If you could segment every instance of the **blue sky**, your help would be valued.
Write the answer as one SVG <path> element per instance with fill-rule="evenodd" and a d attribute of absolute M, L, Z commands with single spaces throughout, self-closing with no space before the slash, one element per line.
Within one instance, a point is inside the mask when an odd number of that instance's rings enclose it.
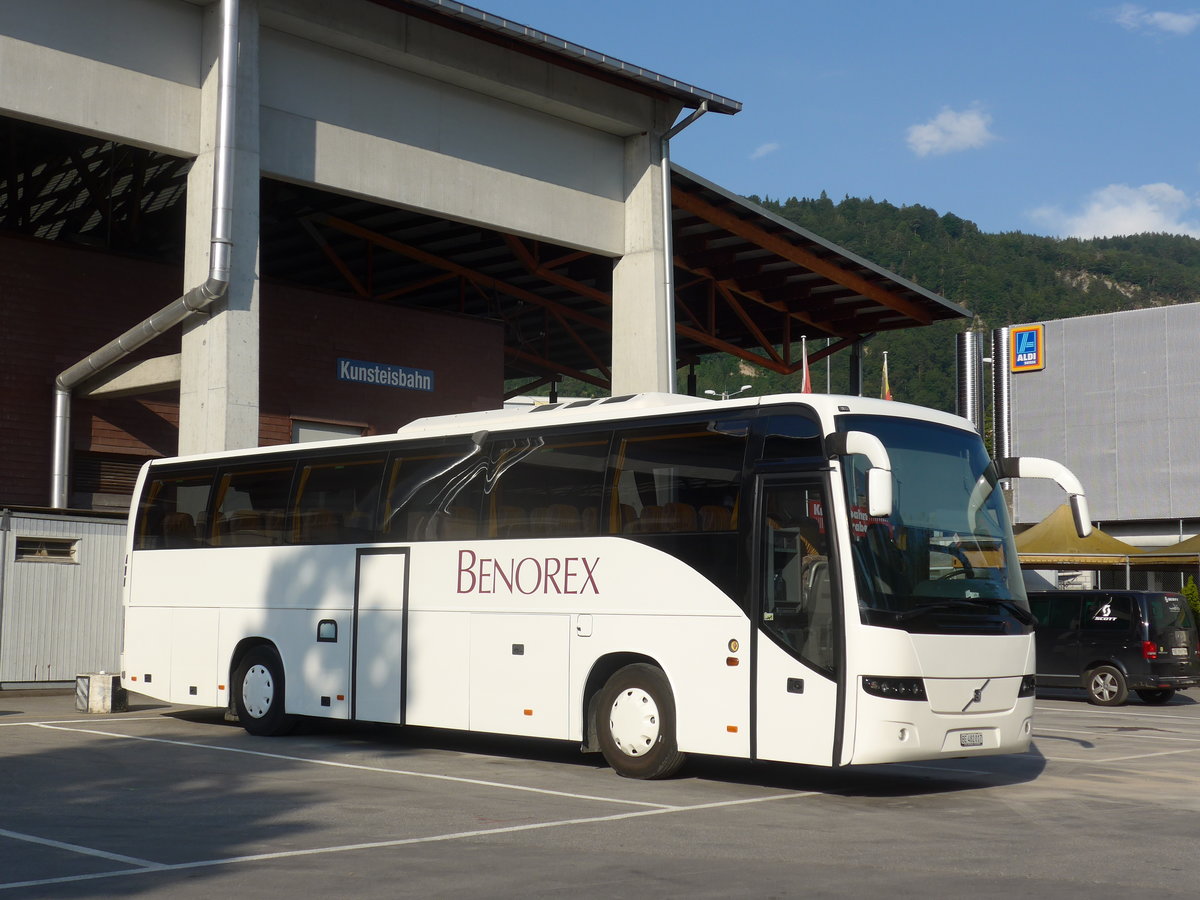
<path fill-rule="evenodd" d="M 1063 0 L 877 0 L 739 0 L 478 0 L 471 5 L 744 103 L 743 111 L 732 117 L 708 114 L 672 143 L 673 160 L 734 192 L 783 199 L 792 196 L 871 197 L 898 205 L 918 204 L 972 220 L 985 231 L 1085 237 L 1155 231 L 1200 236 L 1200 5 L 1153 1 L 1144 5 Z"/>

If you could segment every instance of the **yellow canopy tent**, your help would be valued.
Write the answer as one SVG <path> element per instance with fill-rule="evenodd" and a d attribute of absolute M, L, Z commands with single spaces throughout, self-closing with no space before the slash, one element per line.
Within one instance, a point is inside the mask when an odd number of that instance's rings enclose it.
<path fill-rule="evenodd" d="M 1020 565 L 1030 568 L 1052 568 L 1075 567 L 1087 568 L 1110 567 L 1126 567 L 1142 553 L 1138 548 L 1095 528 L 1086 538 L 1080 538 L 1075 529 L 1072 513 L 1068 504 L 1063 504 L 1054 510 L 1047 518 L 1016 536 L 1016 544 Z"/>
<path fill-rule="evenodd" d="M 1161 566 L 1167 568 L 1189 569 L 1196 566 L 1200 566 L 1200 534 L 1159 550 L 1144 551 L 1135 562 L 1142 566 Z"/>

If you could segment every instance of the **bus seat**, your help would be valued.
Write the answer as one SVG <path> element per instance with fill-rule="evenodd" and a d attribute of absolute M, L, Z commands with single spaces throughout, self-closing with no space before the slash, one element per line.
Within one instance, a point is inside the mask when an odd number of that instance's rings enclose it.
<path fill-rule="evenodd" d="M 525 510 L 516 506 L 504 506 L 499 509 L 495 519 L 496 532 L 495 536 L 501 539 L 527 537 L 529 532 L 529 518 Z"/>
<path fill-rule="evenodd" d="M 263 517 L 260 512 L 253 510 L 239 510 L 230 514 L 224 523 L 226 528 L 226 539 L 222 543 L 228 546 L 261 546 L 269 543 L 263 532 Z"/>
<path fill-rule="evenodd" d="M 619 508 L 620 516 L 620 520 L 617 531 L 620 533 L 630 533 L 633 529 L 634 524 L 637 520 L 637 514 L 633 507 L 629 504 L 622 503 Z"/>
<path fill-rule="evenodd" d="M 532 511 L 530 518 L 530 531 L 533 536 L 548 537 L 578 535 L 580 528 L 580 520 L 579 511 L 573 506 L 566 504 L 552 504 L 545 507 L 540 507 Z"/>
<path fill-rule="evenodd" d="M 664 514 L 662 506 L 652 505 L 643 508 L 639 517 L 632 525 L 631 532 L 636 533 L 658 533 L 664 530 Z"/>
<path fill-rule="evenodd" d="M 374 520 L 370 513 L 362 511 L 356 511 L 347 516 L 343 526 L 343 537 L 353 542 L 366 542 L 375 540 L 374 529 Z"/>
<path fill-rule="evenodd" d="M 478 517 L 472 509 L 465 507 L 451 507 L 446 515 L 440 516 L 439 529 L 439 538 L 445 540 L 456 540 L 475 539 L 479 536 Z"/>
<path fill-rule="evenodd" d="M 731 512 L 727 507 L 716 505 L 705 505 L 700 508 L 699 515 L 700 530 L 708 532 L 713 531 L 727 531 L 732 530 L 732 517 Z"/>
<path fill-rule="evenodd" d="M 592 536 L 597 534 L 598 520 L 598 509 L 594 506 L 589 506 L 582 510 L 580 517 L 580 526 L 581 534 L 585 536 Z"/>
<path fill-rule="evenodd" d="M 566 504 L 552 504 L 548 509 L 548 517 L 552 535 L 565 536 L 573 536 L 580 534 L 581 517 L 578 509 L 572 505 Z"/>
<path fill-rule="evenodd" d="M 194 547 L 197 543 L 196 538 L 197 534 L 193 517 L 187 512 L 173 512 L 165 515 L 163 519 L 162 529 L 163 533 L 163 546 L 167 548 L 177 548 Z"/>
<path fill-rule="evenodd" d="M 663 507 L 663 523 L 662 530 L 672 532 L 691 532 L 697 530 L 697 516 L 696 509 L 689 504 L 678 502 L 670 502 Z"/>
<path fill-rule="evenodd" d="M 325 509 L 315 509 L 300 513 L 299 526 L 299 538 L 301 543 L 335 543 L 340 540 L 341 524 L 339 516 L 331 510 Z"/>

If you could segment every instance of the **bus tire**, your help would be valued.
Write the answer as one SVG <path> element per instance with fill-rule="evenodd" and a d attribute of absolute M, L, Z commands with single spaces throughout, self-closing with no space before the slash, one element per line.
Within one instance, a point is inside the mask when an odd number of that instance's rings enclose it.
<path fill-rule="evenodd" d="M 233 682 L 234 698 L 238 719 L 245 730 L 254 735 L 269 736 L 288 734 L 295 726 L 297 717 L 285 714 L 285 679 L 283 665 L 278 653 L 272 645 L 259 645 L 248 651 L 237 668 Z"/>
<path fill-rule="evenodd" d="M 675 706 L 669 683 L 661 669 L 644 663 L 627 665 L 612 675 L 602 689 L 595 707 L 595 728 L 602 754 L 616 773 L 624 777 L 642 779 L 660 779 L 675 775 L 685 760 L 685 755 L 677 750 Z"/>
<path fill-rule="evenodd" d="M 1140 689 L 1136 690 L 1137 694 L 1144 703 L 1152 705 L 1160 705 L 1168 703 L 1173 697 L 1176 692 L 1174 688 L 1165 688 L 1163 689 Z"/>
<path fill-rule="evenodd" d="M 1108 706 L 1118 706 L 1124 704 L 1128 697 L 1128 687 L 1124 676 L 1119 670 L 1112 666 L 1102 665 L 1088 672 L 1085 677 L 1085 686 L 1087 691 L 1089 702 L 1097 705 Z"/>

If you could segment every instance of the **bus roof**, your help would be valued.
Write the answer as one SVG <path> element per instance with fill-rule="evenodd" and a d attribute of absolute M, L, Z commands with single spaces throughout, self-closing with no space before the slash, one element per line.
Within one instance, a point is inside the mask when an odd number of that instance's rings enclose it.
<path fill-rule="evenodd" d="M 327 441 L 212 452 L 185 458 L 201 460 L 337 447 L 345 449 L 404 439 L 417 439 L 565 425 L 612 422 L 686 413 L 704 408 L 722 412 L 788 404 L 801 404 L 812 407 L 826 422 L 839 415 L 872 415 L 914 419 L 965 430 L 974 430 L 970 422 L 956 415 L 900 402 L 845 395 L 806 393 L 783 394 L 720 400 L 665 393 L 641 393 L 631 395 L 574 400 L 520 408 L 509 408 L 417 418 L 391 434 L 336 439 Z M 171 460 L 151 460 L 157 464 Z"/>

